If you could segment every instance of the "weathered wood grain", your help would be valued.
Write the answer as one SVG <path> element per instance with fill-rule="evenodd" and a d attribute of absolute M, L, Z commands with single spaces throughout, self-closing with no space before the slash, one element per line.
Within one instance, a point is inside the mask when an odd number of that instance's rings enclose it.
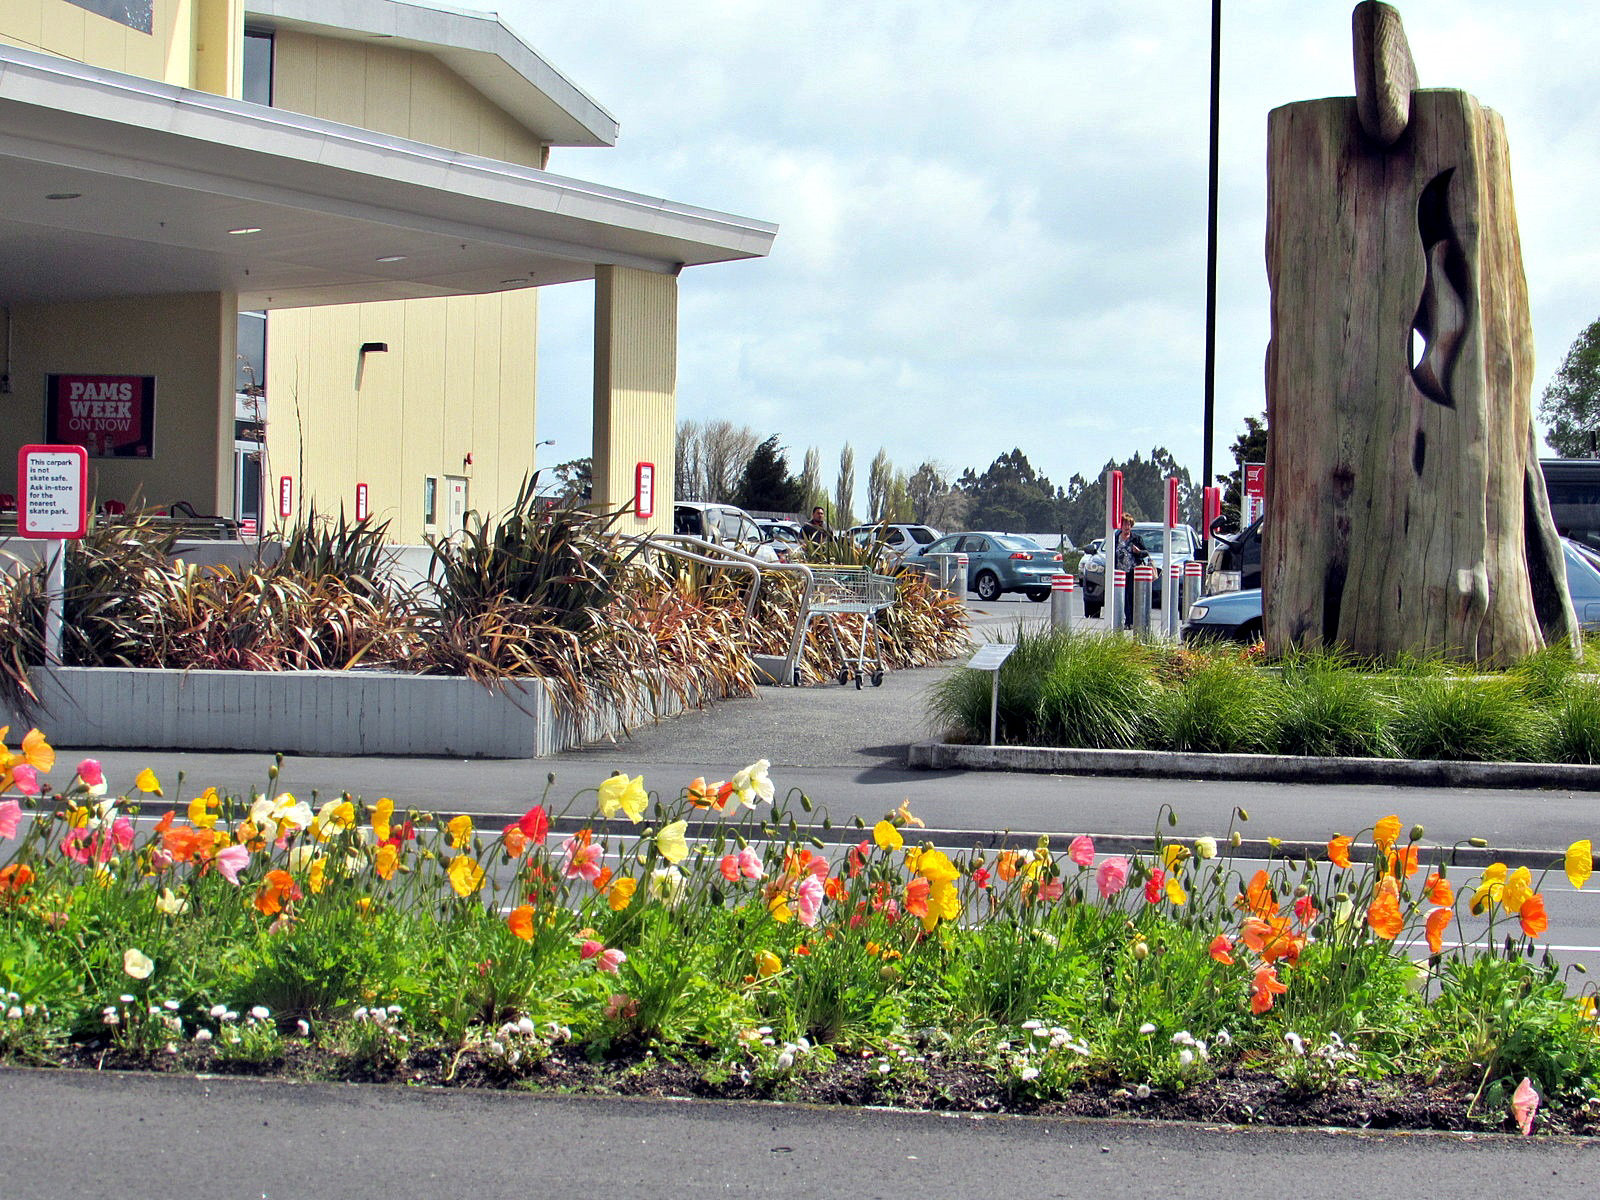
<path fill-rule="evenodd" d="M 1408 135 L 1385 153 L 1375 150 L 1364 131 L 1356 99 L 1334 98 L 1284 106 L 1269 116 L 1268 270 L 1272 288 L 1272 338 L 1267 359 L 1269 489 L 1263 568 L 1267 649 L 1334 646 L 1377 657 L 1434 651 L 1481 663 L 1510 663 L 1552 640 L 1573 642 L 1576 627 L 1531 438 L 1532 336 L 1502 121 L 1462 91 L 1428 90 L 1412 93 Z M 1433 343 L 1414 370 L 1411 348 L 1414 327 L 1428 332 Z"/>
<path fill-rule="evenodd" d="M 1390 5 L 1376 0 L 1363 0 L 1353 10 L 1352 25 L 1357 111 L 1363 131 L 1381 148 L 1392 146 L 1404 133 L 1410 118 L 1411 95 L 1418 85 L 1416 68 L 1398 11 Z"/>

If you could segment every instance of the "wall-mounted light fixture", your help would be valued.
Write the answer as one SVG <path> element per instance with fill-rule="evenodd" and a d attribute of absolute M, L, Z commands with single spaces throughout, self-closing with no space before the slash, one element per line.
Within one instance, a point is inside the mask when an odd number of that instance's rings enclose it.
<path fill-rule="evenodd" d="M 369 353 L 387 353 L 389 348 L 387 342 L 364 342 L 360 348 L 360 354 L 364 356 Z"/>

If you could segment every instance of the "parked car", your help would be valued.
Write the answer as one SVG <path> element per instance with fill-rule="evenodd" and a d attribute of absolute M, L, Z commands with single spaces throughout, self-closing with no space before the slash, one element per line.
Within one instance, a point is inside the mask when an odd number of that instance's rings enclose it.
<path fill-rule="evenodd" d="M 1206 596 L 1244 589 L 1255 589 L 1261 587 L 1261 565 L 1263 518 L 1259 518 L 1243 530 L 1232 533 L 1218 533 L 1213 537 L 1202 590 Z"/>
<path fill-rule="evenodd" d="M 891 562 L 897 562 L 916 549 L 930 545 L 941 537 L 941 532 L 930 526 L 918 524 L 889 523 L 852 526 L 845 534 L 859 546 L 864 548 L 875 541 L 884 548 Z"/>
<path fill-rule="evenodd" d="M 987 531 L 946 535 L 905 555 L 900 567 L 938 574 L 942 560 L 937 555 L 963 552 L 968 557 L 968 588 L 985 601 L 994 600 L 1006 592 L 1021 592 L 1034 602 L 1043 602 L 1050 596 L 1050 578 L 1061 570 L 1062 556 L 1057 552 L 1045 550 L 1026 537 Z"/>
<path fill-rule="evenodd" d="M 780 547 L 765 535 L 752 517 L 741 508 L 725 503 L 680 501 L 674 507 L 674 532 L 727 546 L 766 561 L 786 561 L 786 554 L 779 551 Z"/>
<path fill-rule="evenodd" d="M 1262 591 L 1258 587 L 1206 596 L 1190 608 L 1182 635 L 1185 641 L 1212 639 L 1252 643 L 1262 636 Z M 1562 538 L 1568 588 L 1580 627 L 1587 632 L 1600 632 L 1600 555 L 1582 543 Z"/>
<path fill-rule="evenodd" d="M 1085 616 L 1092 618 L 1099 617 L 1105 605 L 1105 563 L 1100 548 L 1096 547 L 1092 553 L 1086 553 L 1080 561 L 1078 569 L 1078 586 L 1083 598 Z M 1157 568 L 1158 573 L 1152 590 L 1152 603 L 1158 607 L 1162 602 L 1164 576 L 1163 537 L 1165 526 L 1158 522 L 1135 523 L 1132 537 L 1149 552 L 1148 564 Z M 1173 529 L 1173 560 L 1185 564 L 1197 555 L 1200 544 L 1199 536 L 1191 526 L 1183 525 Z"/>
<path fill-rule="evenodd" d="M 756 524 L 766 539 L 783 555 L 790 559 L 803 558 L 803 539 L 801 522 L 792 520 L 755 518 Z"/>

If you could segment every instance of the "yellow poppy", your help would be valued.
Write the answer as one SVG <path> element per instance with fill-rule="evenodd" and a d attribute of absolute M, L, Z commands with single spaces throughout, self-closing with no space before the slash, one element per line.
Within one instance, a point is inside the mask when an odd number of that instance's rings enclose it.
<path fill-rule="evenodd" d="M 220 798 L 215 787 L 209 787 L 197 796 L 188 804 L 188 819 L 191 824 L 201 828 L 212 828 L 217 820 L 217 811 L 220 807 Z"/>
<path fill-rule="evenodd" d="M 393 877 L 399 862 L 399 849 L 390 843 L 380 847 L 376 855 L 374 866 L 376 872 L 384 881 Z"/>
<path fill-rule="evenodd" d="M 873 840 L 879 848 L 890 851 L 898 850 L 903 846 L 904 840 L 899 830 L 889 820 L 881 820 L 873 827 Z"/>
<path fill-rule="evenodd" d="M 771 951 L 761 951 L 755 956 L 758 975 L 763 978 L 769 978 L 782 970 L 783 963 L 780 957 Z"/>
<path fill-rule="evenodd" d="M 446 827 L 450 844 L 453 848 L 464 849 L 470 842 L 473 832 L 473 824 L 469 815 L 458 815 L 450 820 Z"/>
<path fill-rule="evenodd" d="M 637 881 L 630 877 L 623 877 L 615 880 L 610 886 L 607 892 L 608 904 L 612 911 L 621 911 L 627 908 L 635 893 L 637 886 Z"/>
<path fill-rule="evenodd" d="M 137 776 L 134 785 L 136 789 L 159 796 L 163 796 L 161 784 L 151 769 L 145 768 Z"/>
<path fill-rule="evenodd" d="M 390 819 L 394 810 L 394 804 L 392 799 L 386 797 L 379 800 L 373 810 L 371 824 L 376 840 L 383 842 L 388 840 L 391 834 L 390 825 Z"/>
<path fill-rule="evenodd" d="M 1509 914 L 1515 915 L 1519 913 L 1527 900 L 1534 895 L 1531 873 L 1527 867 L 1518 867 L 1506 880 L 1499 898 L 1504 910 Z"/>
<path fill-rule="evenodd" d="M 452 859 L 447 871 L 449 882 L 458 896 L 465 898 L 476 892 L 483 884 L 485 877 L 485 871 L 474 859 L 465 854 L 459 854 Z"/>
<path fill-rule="evenodd" d="M 1567 849 L 1564 862 L 1564 869 L 1571 886 L 1576 890 L 1581 890 L 1593 872 L 1592 846 L 1590 840 L 1585 839 L 1572 843 Z"/>
<path fill-rule="evenodd" d="M 654 841 L 658 850 L 667 861 L 674 864 L 681 862 L 688 855 L 688 846 L 685 836 L 687 821 L 681 819 L 664 826 L 658 833 Z"/>
<path fill-rule="evenodd" d="M 1176 876 L 1168 876 L 1165 883 L 1165 894 L 1170 903 L 1175 906 L 1183 906 L 1187 901 L 1188 897 Z"/>
<path fill-rule="evenodd" d="M 1473 916 L 1482 915 L 1490 903 L 1500 902 L 1507 874 L 1507 867 L 1502 863 L 1494 863 L 1485 869 L 1470 903 L 1470 910 Z"/>
<path fill-rule="evenodd" d="M 926 848 L 919 857 L 914 871 L 934 884 L 951 883 L 959 878 L 959 871 L 948 857 L 941 851 Z"/>
<path fill-rule="evenodd" d="M 648 795 L 644 787 L 642 775 L 629 779 L 624 775 L 618 774 L 610 777 L 600 784 L 598 789 L 599 805 L 602 815 L 608 818 L 616 816 L 620 810 L 635 824 L 642 819 L 648 803 Z"/>
<path fill-rule="evenodd" d="M 1390 815 L 1378 820 L 1375 824 L 1373 834 L 1374 845 L 1381 851 L 1385 853 L 1389 852 L 1397 840 L 1401 830 L 1401 821 L 1397 815 Z"/>

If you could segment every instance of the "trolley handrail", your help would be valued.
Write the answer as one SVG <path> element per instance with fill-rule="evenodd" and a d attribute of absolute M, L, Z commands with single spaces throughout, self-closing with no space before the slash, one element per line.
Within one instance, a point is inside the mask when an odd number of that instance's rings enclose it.
<path fill-rule="evenodd" d="M 712 565 L 723 565 L 753 568 L 754 584 L 747 602 L 747 616 L 754 618 L 761 571 L 796 574 L 804 581 L 794 627 L 789 637 L 781 679 L 791 680 L 802 652 L 809 610 L 815 590 L 815 575 L 807 564 L 769 562 L 719 544 L 683 534 L 656 534 L 646 539 L 650 544 L 670 553 Z M 714 560 L 682 548 L 682 546 L 693 546 L 725 556 L 720 560 Z"/>

